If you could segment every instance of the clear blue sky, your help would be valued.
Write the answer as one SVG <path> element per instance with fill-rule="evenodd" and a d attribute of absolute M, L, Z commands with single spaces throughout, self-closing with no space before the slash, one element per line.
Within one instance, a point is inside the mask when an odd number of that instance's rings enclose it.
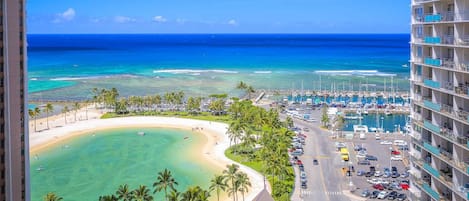
<path fill-rule="evenodd" d="M 410 28 L 410 0 L 404 0 L 28 0 L 27 5 L 27 20 L 29 33 L 408 33 Z"/>

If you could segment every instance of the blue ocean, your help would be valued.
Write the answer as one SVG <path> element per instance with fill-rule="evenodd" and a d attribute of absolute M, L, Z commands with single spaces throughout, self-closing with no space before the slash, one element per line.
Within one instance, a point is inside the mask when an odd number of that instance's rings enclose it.
<path fill-rule="evenodd" d="M 122 96 L 155 94 L 178 90 L 182 90 L 191 95 L 205 95 L 215 93 L 228 93 L 233 94 L 242 93 L 235 89 L 236 82 L 244 81 L 258 89 L 298 89 L 302 86 L 306 90 L 331 89 L 331 88 L 359 90 L 359 85 L 368 84 L 368 90 L 383 90 L 384 84 L 389 88 L 392 78 L 394 90 L 404 90 L 409 88 L 408 78 L 409 42 L 411 37 L 407 34 L 249 34 L 137 34 L 133 35 L 28 35 L 28 47 L 29 95 L 32 100 L 77 100 L 89 98 L 91 89 L 95 87 L 104 88 L 116 87 Z"/>

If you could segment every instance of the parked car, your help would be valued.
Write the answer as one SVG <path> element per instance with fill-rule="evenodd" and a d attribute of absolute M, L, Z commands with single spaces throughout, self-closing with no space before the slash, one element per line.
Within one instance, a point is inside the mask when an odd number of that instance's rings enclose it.
<path fill-rule="evenodd" d="M 378 194 L 377 198 L 380 199 L 385 199 L 387 197 L 388 193 L 386 191 L 382 191 Z"/>
<path fill-rule="evenodd" d="M 357 172 L 357 176 L 362 176 L 366 174 L 367 173 L 363 170 L 358 170 Z"/>
<path fill-rule="evenodd" d="M 370 196 L 371 192 L 367 189 L 366 189 L 362 191 L 361 195 L 362 197 L 366 197 Z"/>
<path fill-rule="evenodd" d="M 407 196 L 403 193 L 399 194 L 398 193 L 397 200 L 402 201 L 406 200 Z"/>
<path fill-rule="evenodd" d="M 374 175 L 373 172 L 366 172 L 365 177 L 372 177 Z"/>
<path fill-rule="evenodd" d="M 302 190 L 303 189 L 307 189 L 307 183 L 306 182 L 302 182 L 301 185 Z"/>
<path fill-rule="evenodd" d="M 383 173 L 379 171 L 376 171 L 374 175 L 375 177 L 379 177 L 383 175 Z"/>
<path fill-rule="evenodd" d="M 397 191 L 393 191 L 389 193 L 387 197 L 389 199 L 387 200 L 392 200 L 396 199 L 398 195 Z"/>
<path fill-rule="evenodd" d="M 382 177 L 384 178 L 388 178 L 391 177 L 391 173 L 389 172 L 385 172 Z"/>
<path fill-rule="evenodd" d="M 402 161 L 402 159 L 401 155 L 393 155 L 395 156 L 391 156 L 390 160 L 395 161 Z"/>
<path fill-rule="evenodd" d="M 409 172 L 407 171 L 403 173 L 399 176 L 402 178 L 406 178 L 410 176 Z"/>
<path fill-rule="evenodd" d="M 370 198 L 375 199 L 373 198 L 377 198 L 378 194 L 379 196 L 380 191 L 373 191 L 370 196 Z"/>
<path fill-rule="evenodd" d="M 380 184 L 380 182 L 375 178 L 371 179 L 367 179 L 367 182 L 374 185 L 375 184 Z"/>
<path fill-rule="evenodd" d="M 360 160 L 362 161 L 358 161 L 358 165 L 370 165 L 371 164 L 370 161 L 366 160 Z"/>
<path fill-rule="evenodd" d="M 371 186 L 374 187 L 372 188 L 379 190 L 384 190 L 384 186 L 381 184 L 375 184 Z"/>
<path fill-rule="evenodd" d="M 396 172 L 392 173 L 391 176 L 392 178 L 396 178 L 400 177 L 400 174 Z"/>
<path fill-rule="evenodd" d="M 375 156 L 370 155 L 366 155 L 365 158 L 365 160 L 373 161 L 377 161 L 379 159 Z"/>
<path fill-rule="evenodd" d="M 317 159 L 313 159 L 313 165 L 318 165 L 318 160 Z"/>
<path fill-rule="evenodd" d="M 303 170 L 300 174 L 300 178 L 302 179 L 306 179 L 306 174 Z"/>
<path fill-rule="evenodd" d="M 380 144 L 383 145 L 392 145 L 392 142 L 388 141 L 384 140 L 386 141 L 381 141 Z"/>
<path fill-rule="evenodd" d="M 302 164 L 300 165 L 299 166 L 300 171 L 304 171 L 304 165 Z"/>
<path fill-rule="evenodd" d="M 401 153 L 399 151 L 393 150 L 391 152 L 392 155 L 400 155 Z"/>

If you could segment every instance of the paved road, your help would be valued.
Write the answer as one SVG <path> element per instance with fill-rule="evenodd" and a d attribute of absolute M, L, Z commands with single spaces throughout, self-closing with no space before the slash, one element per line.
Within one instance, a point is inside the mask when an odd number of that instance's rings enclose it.
<path fill-rule="evenodd" d="M 308 188 L 304 190 L 300 188 L 301 186 L 299 180 L 297 180 L 292 198 L 292 200 L 303 200 L 344 201 L 350 201 L 361 200 L 358 198 L 350 197 L 345 195 L 349 192 L 348 182 L 341 172 L 341 169 L 344 165 L 338 153 L 336 152 L 334 144 L 329 138 L 329 132 L 319 128 L 319 123 L 306 123 L 306 122 L 294 119 L 295 126 L 302 128 L 306 127 L 310 129 L 310 131 L 304 133 L 307 135 L 306 144 L 304 147 L 305 154 L 299 158 L 303 161 L 308 180 L 307 184 Z M 315 158 L 319 160 L 319 165 L 313 165 L 311 161 Z M 313 118 L 319 119 L 319 110 L 313 114 Z M 298 173 L 298 168 L 295 169 Z"/>

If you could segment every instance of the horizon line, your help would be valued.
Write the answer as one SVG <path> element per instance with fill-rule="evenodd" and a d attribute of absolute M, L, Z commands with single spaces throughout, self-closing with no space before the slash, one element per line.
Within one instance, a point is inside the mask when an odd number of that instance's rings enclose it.
<path fill-rule="evenodd" d="M 353 35 L 391 35 L 389 34 L 396 35 L 402 35 L 406 34 L 410 35 L 410 33 L 25 33 L 28 35 L 321 35 L 346 35 L 344 34 Z"/>

